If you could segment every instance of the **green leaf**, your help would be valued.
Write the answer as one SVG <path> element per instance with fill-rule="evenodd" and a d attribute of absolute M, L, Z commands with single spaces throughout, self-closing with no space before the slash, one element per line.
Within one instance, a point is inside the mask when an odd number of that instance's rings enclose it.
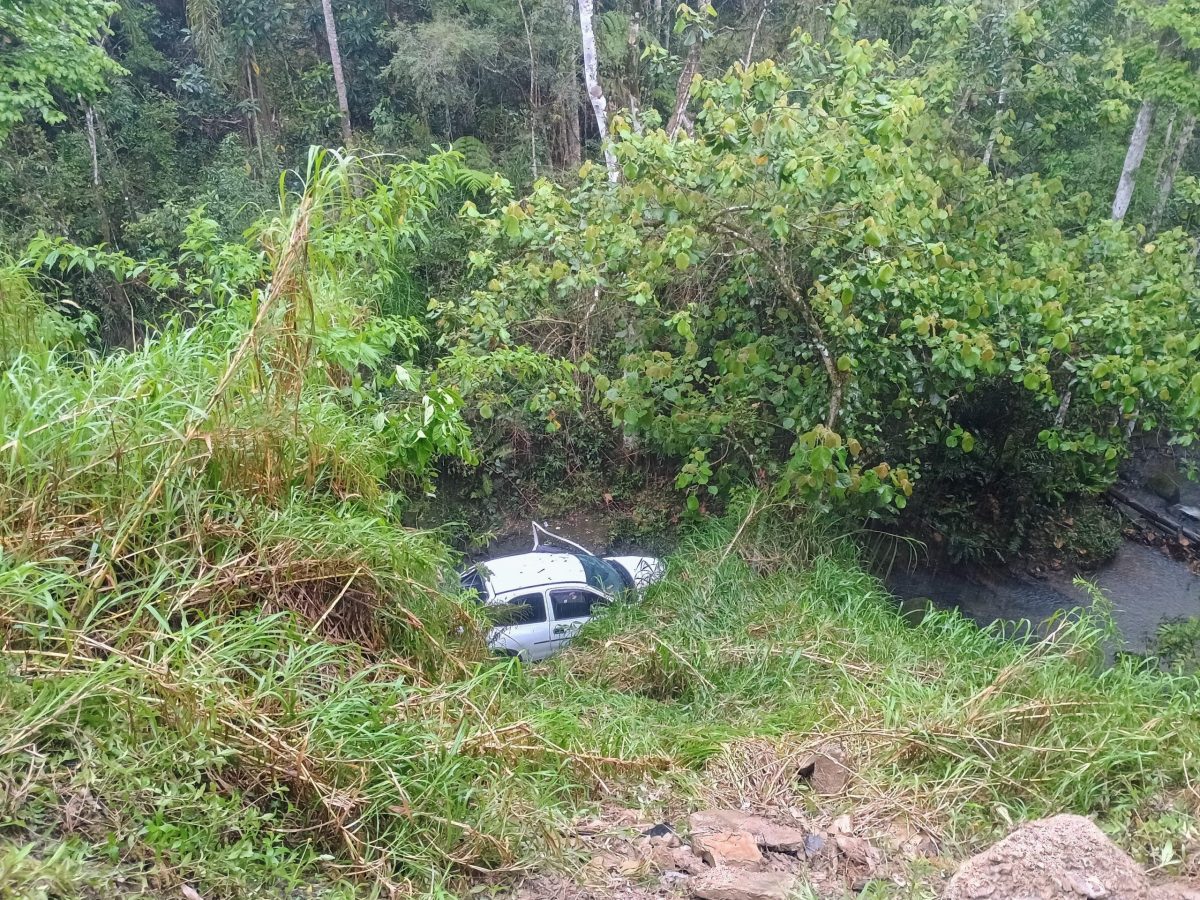
<path fill-rule="evenodd" d="M 681 251 L 675 255 L 674 262 L 677 269 L 684 270 L 690 265 L 690 257 L 688 253 Z"/>

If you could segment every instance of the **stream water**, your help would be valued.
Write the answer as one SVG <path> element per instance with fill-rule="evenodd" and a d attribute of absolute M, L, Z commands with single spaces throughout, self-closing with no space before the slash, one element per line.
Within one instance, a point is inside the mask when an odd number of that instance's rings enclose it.
<path fill-rule="evenodd" d="M 1028 621 L 1037 626 L 1059 611 L 1091 605 L 1086 591 L 1074 585 L 1071 573 L 1054 573 L 1042 578 L 1009 569 L 997 570 L 944 563 L 939 566 L 925 566 L 903 571 L 899 566 L 886 578 L 890 590 L 902 599 L 928 598 L 936 607 L 956 608 L 979 623 Z M 1125 541 L 1111 562 L 1084 576 L 1102 591 L 1114 605 L 1114 618 L 1129 651 L 1141 653 L 1148 649 L 1159 624 L 1168 619 L 1200 615 L 1200 579 L 1186 564 L 1167 557 L 1158 548 Z"/>

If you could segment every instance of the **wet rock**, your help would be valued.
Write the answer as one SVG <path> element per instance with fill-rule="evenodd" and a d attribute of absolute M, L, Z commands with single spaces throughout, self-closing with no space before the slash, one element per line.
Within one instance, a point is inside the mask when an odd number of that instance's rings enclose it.
<path fill-rule="evenodd" d="M 844 791 L 850 776 L 850 768 L 846 751 L 840 744 L 832 743 L 823 746 L 816 752 L 808 754 L 799 764 L 798 771 L 800 776 L 808 779 L 814 792 L 823 796 L 836 796 Z"/>
<path fill-rule="evenodd" d="M 740 831 L 752 834 L 759 845 L 770 849 L 793 853 L 804 851 L 805 833 L 799 829 L 774 823 L 761 816 L 739 810 L 725 809 L 713 809 L 693 813 L 689 818 L 689 825 L 693 834 Z"/>
<path fill-rule="evenodd" d="M 754 835 L 745 831 L 705 833 L 694 835 L 691 848 L 706 863 L 711 866 L 754 866 L 762 863 L 763 858 Z"/>
<path fill-rule="evenodd" d="M 1170 504 L 1179 503 L 1183 478 L 1175 467 L 1165 464 L 1148 474 L 1144 483 L 1146 488 Z"/>
<path fill-rule="evenodd" d="M 992 847 L 964 862 L 947 884 L 943 897 L 947 900 L 976 900 L 988 897 L 1006 898 L 1027 897 L 1048 900 L 1148 900 L 1152 896 L 1148 879 L 1134 861 L 1110 840 L 1088 818 L 1072 815 L 1062 815 L 1026 824 Z"/>
<path fill-rule="evenodd" d="M 689 886 L 694 896 L 706 900 L 786 900 L 795 883 L 795 876 L 785 872 L 750 872 L 726 869 L 715 869 L 691 880 Z"/>

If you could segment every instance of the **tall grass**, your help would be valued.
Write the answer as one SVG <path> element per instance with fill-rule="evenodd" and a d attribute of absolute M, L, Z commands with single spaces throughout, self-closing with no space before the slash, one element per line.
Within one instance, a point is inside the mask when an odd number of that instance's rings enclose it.
<path fill-rule="evenodd" d="M 903 617 L 832 529 L 823 535 L 764 514 L 752 527 L 718 522 L 693 536 L 645 603 L 619 606 L 587 627 L 574 648 L 545 667 L 483 661 L 463 647 L 444 645 L 447 661 L 439 673 L 390 647 L 381 655 L 353 642 L 330 642 L 294 613 L 267 614 L 258 608 L 166 621 L 147 603 L 138 640 L 108 643 L 41 618 L 46 633 L 72 635 L 69 653 L 46 641 L 8 654 L 0 744 L 0 770 L 7 783 L 6 822 L 22 821 L 31 841 L 67 837 L 79 851 L 55 872 L 75 872 L 80 886 L 102 866 L 160 886 L 187 880 L 211 896 L 233 896 L 315 881 L 333 896 L 340 876 L 400 893 L 458 887 L 486 873 L 515 874 L 559 853 L 561 825 L 602 799 L 653 805 L 662 816 L 707 803 L 800 808 L 817 823 L 848 811 L 862 824 L 905 820 L 942 840 L 948 852 L 970 849 L 1017 819 L 1066 810 L 1095 814 L 1134 851 L 1148 856 L 1179 822 L 1165 819 L 1174 797 L 1186 795 L 1198 746 L 1196 682 L 1132 666 L 1102 667 L 1103 622 L 1071 619 L 1038 645 L 1017 645 L 949 613 L 931 612 L 918 623 Z M 799 769 L 806 752 L 832 739 L 846 747 L 856 774 L 843 797 L 818 801 L 804 786 Z M 58 591 L 54 574 L 25 564 L 5 571 L 0 593 L 33 597 Z"/>
<path fill-rule="evenodd" d="M 1102 668 L 1103 622 L 1072 618 L 1037 645 L 1017 645 L 944 612 L 909 622 L 861 569 L 836 522 L 796 521 L 762 501 L 693 535 L 644 604 L 619 606 L 589 626 L 571 651 L 542 668 L 487 659 L 478 614 L 445 588 L 451 555 L 436 535 L 399 526 L 400 484 L 418 474 L 395 463 L 456 450 L 454 411 L 421 396 L 412 376 L 360 401 L 362 368 L 381 354 L 327 348 L 329 333 L 352 337 L 375 319 L 345 299 L 377 276 L 371 258 L 398 238 L 375 211 L 427 195 L 446 174 L 408 166 L 351 191 L 357 172 L 345 161 L 316 173 L 262 236 L 267 270 L 232 302 L 167 328 L 140 348 L 104 357 L 52 347 L 53 337 L 2 346 L 0 383 L 0 876 L 28 895 L 83 896 L 112 887 L 174 892 L 185 882 L 209 898 L 278 895 L 301 885 L 331 895 L 427 893 L 535 866 L 559 849 L 560 824 L 605 797 L 677 810 L 705 802 L 803 805 L 815 819 L 851 809 L 862 819 L 906 816 L 949 842 L 970 843 L 1016 818 L 1067 809 L 1095 813 L 1146 852 L 1163 832 L 1162 809 L 1190 791 L 1199 747 L 1196 680 L 1152 672 L 1126 661 Z M 857 773 L 845 796 L 819 805 L 797 777 L 804 752 L 829 739 L 846 745 Z M 34 310 L 24 272 L 8 267 L 0 281 L 0 313 Z M 384 426 L 399 405 L 400 440 L 440 428 L 445 441 L 399 457 Z"/>

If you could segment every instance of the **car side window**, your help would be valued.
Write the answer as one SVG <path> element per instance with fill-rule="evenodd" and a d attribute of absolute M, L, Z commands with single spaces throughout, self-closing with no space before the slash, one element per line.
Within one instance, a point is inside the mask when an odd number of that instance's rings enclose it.
<path fill-rule="evenodd" d="M 604 597 L 582 589 L 562 589 L 549 592 L 556 620 L 590 617 L 594 611 L 607 603 L 608 599 Z"/>
<path fill-rule="evenodd" d="M 543 623 L 547 621 L 545 598 L 541 593 L 532 593 L 512 598 L 503 602 L 492 605 L 489 610 L 497 627 Z"/>

